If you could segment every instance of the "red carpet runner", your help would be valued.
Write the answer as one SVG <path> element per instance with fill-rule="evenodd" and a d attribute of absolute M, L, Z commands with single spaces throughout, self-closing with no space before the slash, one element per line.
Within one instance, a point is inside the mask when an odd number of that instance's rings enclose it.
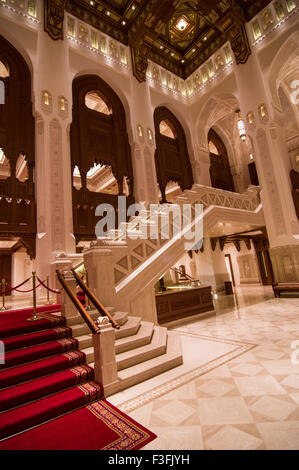
<path fill-rule="evenodd" d="M 98 401 L 102 396 L 101 386 L 94 381 L 94 370 L 87 365 L 84 353 L 78 350 L 78 343 L 72 336 L 71 328 L 66 327 L 62 317 L 40 312 L 43 318 L 35 322 L 26 321 L 33 314 L 29 309 L 0 313 L 0 338 L 5 347 L 5 364 L 0 364 L 0 450 L 12 449 L 93 450 L 107 449 L 112 450 L 138 450 L 157 437 L 103 399 Z"/>

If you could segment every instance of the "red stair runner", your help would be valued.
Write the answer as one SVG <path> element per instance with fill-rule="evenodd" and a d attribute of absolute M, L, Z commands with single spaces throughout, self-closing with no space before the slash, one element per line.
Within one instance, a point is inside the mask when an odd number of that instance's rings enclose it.
<path fill-rule="evenodd" d="M 94 381 L 94 371 L 86 362 L 85 354 L 77 349 L 79 344 L 71 335 L 71 328 L 65 327 L 65 320 L 61 316 L 42 313 L 43 318 L 35 322 L 27 322 L 33 312 L 28 309 L 0 313 L 0 338 L 5 346 L 5 364 L 0 365 L 0 440 L 0 449 L 115 449 L 139 449 L 156 437 L 104 400 L 98 401 L 102 396 L 102 387 Z"/>
<path fill-rule="evenodd" d="M 156 438 L 156 435 L 149 431 L 105 400 L 103 400 L 85 407 L 26 432 L 6 440 L 0 442 L 0 450 L 111 450 L 138 450 Z"/>

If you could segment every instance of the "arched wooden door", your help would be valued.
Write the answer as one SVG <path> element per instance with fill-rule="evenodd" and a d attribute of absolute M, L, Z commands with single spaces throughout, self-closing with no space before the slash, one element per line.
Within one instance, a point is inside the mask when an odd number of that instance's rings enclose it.
<path fill-rule="evenodd" d="M 160 107 L 155 110 L 154 116 L 156 140 L 156 151 L 155 156 L 157 177 L 161 192 L 162 198 L 162 202 L 166 202 L 166 197 L 165 192 L 167 184 L 171 181 L 177 182 L 183 191 L 191 188 L 194 182 L 193 178 L 192 169 L 189 157 L 184 129 L 176 117 L 165 107 Z"/>
<path fill-rule="evenodd" d="M 31 89 L 31 75 L 28 65 L 21 55 L 5 38 L 0 35 L 0 59 L 2 72 L 0 76 L 1 88 L 4 89 L 5 103 L 0 105 L 0 138 L 1 160 L 9 163 L 10 170 L 8 175 L 0 177 L 0 237 L 6 237 L 17 236 L 22 238 L 31 257 L 35 257 L 36 223 L 36 211 L 33 174 L 35 159 L 35 126 L 32 112 Z M 27 167 L 28 173 L 22 181 L 18 177 L 18 163 L 20 156 Z"/>
<path fill-rule="evenodd" d="M 77 168 L 81 176 L 82 186 L 79 190 L 73 187 L 73 199 L 74 233 L 77 241 L 95 238 L 95 227 L 98 219 L 95 215 L 95 209 L 100 204 L 111 204 L 117 211 L 118 203 L 118 195 L 123 195 L 124 178 L 130 189 L 130 193 L 127 197 L 127 205 L 134 203 L 133 190 L 133 171 L 131 157 L 131 151 L 128 139 L 125 111 L 122 102 L 109 85 L 96 75 L 86 75 L 76 78 L 73 82 L 73 120 L 70 131 L 72 171 Z M 109 167 L 119 190 L 112 194 L 106 194 L 90 191 L 87 186 L 87 173 L 94 164 Z M 87 97 L 96 96 L 102 100 L 102 107 L 92 109 L 88 104 Z"/>
<path fill-rule="evenodd" d="M 212 187 L 229 191 L 235 192 L 235 188 L 233 179 L 230 168 L 229 161 L 225 145 L 221 139 L 215 131 L 211 129 L 208 134 L 208 138 L 210 154 L 210 174 Z"/>

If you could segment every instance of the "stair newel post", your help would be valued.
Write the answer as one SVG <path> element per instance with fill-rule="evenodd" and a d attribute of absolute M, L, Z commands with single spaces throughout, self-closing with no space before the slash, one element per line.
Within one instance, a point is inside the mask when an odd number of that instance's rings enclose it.
<path fill-rule="evenodd" d="M 43 318 L 37 315 L 37 311 L 36 292 L 36 272 L 32 272 L 32 286 L 33 304 L 33 314 L 31 318 L 27 319 L 27 321 L 37 321 Z"/>
<path fill-rule="evenodd" d="M 98 334 L 93 334 L 94 358 L 94 362 L 95 380 L 103 386 L 104 396 L 106 392 L 113 393 L 113 387 L 118 381 L 115 347 L 115 332 L 110 323 L 108 317 L 99 317 L 97 321 L 98 328 L 100 330 Z"/>
<path fill-rule="evenodd" d="M 61 312 L 62 316 L 66 318 L 67 319 L 74 317 L 78 317 L 80 315 L 79 314 L 75 306 L 70 298 L 67 294 L 65 290 L 63 289 L 61 293 Z M 68 271 L 66 271 L 62 274 L 64 275 L 64 279 L 66 283 L 74 294 L 76 297 L 76 282 L 74 277 L 73 274 Z"/>
<path fill-rule="evenodd" d="M 7 309 L 5 305 L 5 294 L 6 284 L 6 280 L 4 279 L 2 279 L 2 306 L 1 311 L 6 311 Z"/>

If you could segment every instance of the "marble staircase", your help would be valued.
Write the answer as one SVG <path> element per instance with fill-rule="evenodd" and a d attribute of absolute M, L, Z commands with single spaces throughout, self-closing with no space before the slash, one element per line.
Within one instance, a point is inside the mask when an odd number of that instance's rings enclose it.
<path fill-rule="evenodd" d="M 106 388 L 106 396 L 111 395 L 162 373 L 177 366 L 181 365 L 183 361 L 180 341 L 176 333 L 168 332 L 166 328 L 155 325 L 151 322 L 143 321 L 139 317 L 131 316 L 127 313 L 118 311 L 114 308 L 108 306 L 107 310 L 111 315 L 120 325 L 120 330 L 115 330 L 115 345 L 116 359 L 118 374 L 118 382 Z M 67 319 L 67 325 L 72 328 L 73 337 L 77 339 L 79 344 L 79 349 L 85 353 L 87 363 L 94 367 L 94 351 L 92 337 L 87 326 L 83 321 L 80 316 L 75 316 Z M 95 309 L 89 312 L 95 322 L 100 315 Z"/>

